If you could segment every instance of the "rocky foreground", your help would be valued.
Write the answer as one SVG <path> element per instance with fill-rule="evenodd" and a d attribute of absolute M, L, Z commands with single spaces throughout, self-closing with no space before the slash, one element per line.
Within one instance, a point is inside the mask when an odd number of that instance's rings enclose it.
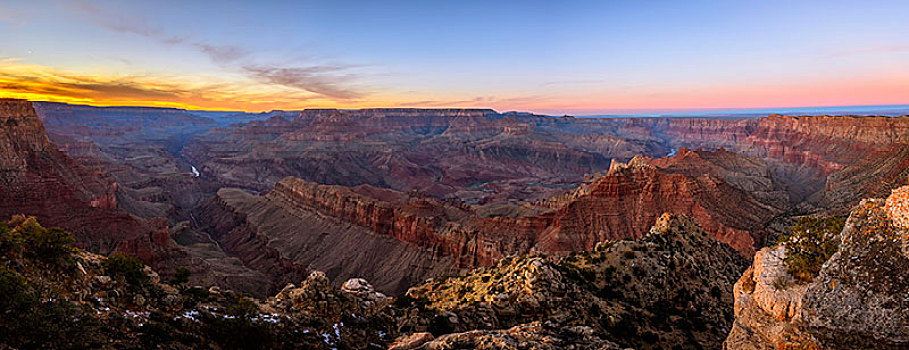
<path fill-rule="evenodd" d="M 788 251 L 780 246 L 765 248 L 755 255 L 753 267 L 749 268 L 735 286 L 735 324 L 723 348 L 730 349 L 906 349 L 909 345 L 909 225 L 909 185 L 895 190 L 886 200 L 874 199 L 865 200 L 854 209 L 838 237 L 839 247 L 810 282 L 803 282 L 790 274 L 784 263 Z"/>
<path fill-rule="evenodd" d="M 300 348 L 323 349 L 441 349 L 464 348 L 509 349 L 578 349 L 661 348 L 668 344 L 682 348 L 717 348 L 731 326 L 732 285 L 744 266 L 738 254 L 730 247 L 711 238 L 687 217 L 664 215 L 642 240 L 604 242 L 594 251 L 559 259 L 542 256 L 520 256 L 508 258 L 493 266 L 463 275 L 429 280 L 411 289 L 406 295 L 395 299 L 378 292 L 365 280 L 354 277 L 336 288 L 323 273 L 314 271 L 298 285 L 288 285 L 271 298 L 254 299 L 216 288 L 189 287 L 184 280 L 161 281 L 157 273 L 133 259 L 120 255 L 106 257 L 54 244 L 56 253 L 46 255 L 36 239 L 51 233 L 64 237 L 62 231 L 44 229 L 32 218 L 18 217 L 9 222 L 0 239 L 0 287 L 8 298 L 0 304 L 4 318 L 0 319 L 0 332 L 17 335 L 1 341 L 12 348 L 213 348 Z"/>
<path fill-rule="evenodd" d="M 742 257 L 731 247 L 712 238 L 687 216 L 663 215 L 642 239 L 600 242 L 594 250 L 559 258 L 542 255 L 513 256 L 467 274 L 430 279 L 409 289 L 406 294 L 395 299 L 376 291 L 368 281 L 354 277 L 337 287 L 322 272 L 313 272 L 297 285 L 292 283 L 270 298 L 256 299 L 218 288 L 189 287 L 185 273 L 175 273 L 174 278 L 163 282 L 157 273 L 134 258 L 118 254 L 106 257 L 71 248 L 72 238 L 63 230 L 42 228 L 35 219 L 18 216 L 0 226 L 0 334 L 4 334 L 0 346 L 11 348 L 104 348 L 227 349 L 244 348 L 371 349 L 719 349 L 862 349 L 869 348 L 898 349 L 909 347 L 909 284 L 905 280 L 909 262 L 909 186 L 898 189 L 888 200 L 867 200 L 855 209 L 838 236 L 838 248 L 810 282 L 802 282 L 785 267 L 787 249 L 779 246 L 762 249 L 744 274 Z"/>

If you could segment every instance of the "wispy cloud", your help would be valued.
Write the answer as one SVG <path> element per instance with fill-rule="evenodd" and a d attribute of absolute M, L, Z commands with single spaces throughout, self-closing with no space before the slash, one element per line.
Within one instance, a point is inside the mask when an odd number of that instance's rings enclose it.
<path fill-rule="evenodd" d="M 24 26 L 28 23 L 28 17 L 25 12 L 21 9 L 15 7 L 11 4 L 0 4 L 0 24 L 5 23 L 7 24 L 5 29 L 18 29 Z"/>
<path fill-rule="evenodd" d="M 272 84 L 276 84 L 307 91 L 332 98 L 343 99 L 353 99 L 362 97 L 361 93 L 351 90 L 343 85 L 354 77 L 349 75 L 339 74 L 348 68 L 341 66 L 329 66 L 291 67 L 273 67 L 253 65 L 243 66 L 244 71 L 259 80 Z"/>
<path fill-rule="evenodd" d="M 152 24 L 143 16 L 123 12 L 108 8 L 99 8 L 88 0 L 80 0 L 69 4 L 70 8 L 86 15 L 87 19 L 97 25 L 114 31 L 139 35 L 170 45 L 179 45 L 193 48 L 205 55 L 214 63 L 233 69 L 260 83 L 278 85 L 332 99 L 345 100 L 357 99 L 363 97 L 365 93 L 354 88 L 354 82 L 359 76 L 350 69 L 354 66 L 335 64 L 269 64 L 256 62 L 251 51 L 240 46 L 232 45 L 215 44 L 191 38 L 168 35 L 161 27 Z"/>
<path fill-rule="evenodd" d="M 63 102 L 111 105 L 145 105 L 168 106 L 187 108 L 226 108 L 250 110 L 260 110 L 296 106 L 305 101 L 312 101 L 323 104 L 331 101 L 319 100 L 310 93 L 301 92 L 278 86 L 272 88 L 255 87 L 215 78 L 196 77 L 188 78 L 152 76 L 118 76 L 82 75 L 37 65 L 20 64 L 12 59 L 0 59 L 0 96 Z"/>

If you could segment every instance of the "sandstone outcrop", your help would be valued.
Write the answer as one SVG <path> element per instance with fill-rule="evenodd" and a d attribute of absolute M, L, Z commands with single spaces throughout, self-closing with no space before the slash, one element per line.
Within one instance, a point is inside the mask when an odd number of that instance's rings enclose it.
<path fill-rule="evenodd" d="M 560 209 L 539 215 L 552 220 L 537 238 L 537 246 L 543 251 L 578 251 L 592 248 L 597 242 L 612 239 L 637 238 L 663 212 L 689 215 L 716 238 L 731 245 L 746 256 L 751 256 L 765 234 L 765 228 L 772 218 L 782 210 L 759 201 L 746 192 L 731 185 L 707 169 L 694 175 L 668 167 L 664 169 L 650 164 L 646 158 L 636 158 L 627 164 L 615 164 L 607 174 L 577 189 Z M 687 152 L 675 157 L 689 157 Z M 675 164 L 681 164 L 687 161 L 683 159 Z"/>
<path fill-rule="evenodd" d="M 516 326 L 505 330 L 476 330 L 460 333 L 448 334 L 411 349 L 428 350 L 439 350 L 457 348 L 485 350 L 513 350 L 528 349 L 551 350 L 565 349 L 588 350 L 619 350 L 623 348 L 618 345 L 594 335 L 594 330 L 589 327 L 556 328 L 549 324 L 537 323 Z"/>
<path fill-rule="evenodd" d="M 839 116 L 771 116 L 752 119 L 666 118 L 610 119 L 598 123 L 611 124 L 611 130 L 618 136 L 639 138 L 652 137 L 663 140 L 672 147 L 681 147 L 715 149 L 722 147 L 732 151 L 759 158 L 767 162 L 777 179 L 786 182 L 794 203 L 808 201 L 823 208 L 830 208 L 840 213 L 846 213 L 863 198 L 885 196 L 890 189 L 901 184 L 909 173 L 909 117 Z"/>
<path fill-rule="evenodd" d="M 884 349 L 899 349 L 909 346 L 909 315 L 906 311 L 909 304 L 909 276 L 906 272 L 909 267 L 909 231 L 900 224 L 908 209 L 899 204 L 905 202 L 908 186 L 897 189 L 886 201 L 872 199 L 861 202 L 852 212 L 841 234 L 838 251 L 826 262 L 811 283 L 799 282 L 790 277 L 780 260 L 786 252 L 778 247 L 766 248 L 756 255 L 753 267 L 744 274 L 735 287 L 736 309 L 736 323 L 725 344 L 726 349 L 767 349 L 788 348 L 811 349 L 864 349 L 870 347 Z"/>
<path fill-rule="evenodd" d="M 0 99 L 0 217 L 9 217 L 16 214 L 36 215 L 46 225 L 63 227 L 73 232 L 79 246 L 95 252 L 106 254 L 115 251 L 125 251 L 140 257 L 146 262 L 153 265 L 161 263 L 166 255 L 175 254 L 166 222 L 138 220 L 119 208 L 116 193 L 118 184 L 102 171 L 83 167 L 67 156 L 48 140 L 43 126 L 30 102 L 22 100 Z"/>
<path fill-rule="evenodd" d="M 676 347 L 687 348 L 718 348 L 731 326 L 732 286 L 743 267 L 743 261 L 732 248 L 711 238 L 689 218 L 667 214 L 662 216 L 648 234 L 638 241 L 603 242 L 594 252 L 576 254 L 561 259 L 533 256 L 507 258 L 492 267 L 476 270 L 462 276 L 436 278 L 409 290 L 405 297 L 412 308 L 402 325 L 402 330 L 412 332 L 430 331 L 437 334 L 467 332 L 438 338 L 425 348 L 459 341 L 496 343 L 513 333 L 528 332 L 527 323 L 543 322 L 532 327 L 552 327 L 591 336 L 582 343 L 602 344 L 608 348 L 610 342 L 641 349 Z M 469 331 L 475 329 L 506 329 L 519 326 L 508 331 Z"/>

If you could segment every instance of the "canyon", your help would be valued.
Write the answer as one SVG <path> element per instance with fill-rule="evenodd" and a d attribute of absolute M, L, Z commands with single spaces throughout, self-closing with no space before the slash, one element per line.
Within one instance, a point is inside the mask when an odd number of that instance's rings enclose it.
<path fill-rule="evenodd" d="M 194 267 L 198 280 L 229 286 L 258 295 L 273 291 L 313 270 L 323 270 L 334 280 L 365 276 L 386 293 L 398 294 L 422 279 L 490 265 L 509 255 L 539 252 L 561 255 L 592 249 L 599 242 L 639 238 L 664 211 L 688 215 L 712 235 L 748 258 L 786 229 L 789 218 L 808 213 L 844 214 L 863 197 L 880 196 L 909 175 L 909 117 L 815 117 L 775 116 L 737 119 L 685 118 L 573 118 L 479 109 L 389 109 L 276 111 L 256 114 L 135 107 L 94 107 L 35 102 L 35 110 L 47 126 L 48 137 L 71 159 L 114 184 L 108 196 L 116 200 L 114 206 L 140 220 L 155 222 Z"/>
<path fill-rule="evenodd" d="M 29 101 L 0 99 L 0 124 L 4 125 L 0 141 L 0 170 L 2 174 L 0 205 L 0 216 L 23 214 L 36 216 L 48 225 L 63 227 L 73 232 L 80 247 L 106 254 L 116 251 L 124 251 L 142 257 L 152 265 L 166 261 L 165 255 L 173 254 L 176 246 L 170 238 L 166 220 L 142 220 L 135 218 L 119 207 L 118 198 L 118 184 L 108 175 L 102 171 L 83 166 L 62 152 L 47 138 L 43 124 Z"/>
<path fill-rule="evenodd" d="M 479 109 L 383 109 L 276 111 L 258 114 L 136 107 L 95 107 L 1 99 L 0 104 L 0 215 L 21 226 L 24 215 L 71 232 L 79 251 L 76 259 L 101 278 L 104 255 L 126 253 L 142 260 L 155 277 L 171 278 L 179 266 L 189 266 L 191 285 L 214 286 L 252 295 L 261 314 L 304 317 L 305 327 L 329 333 L 342 322 L 357 323 L 356 329 L 330 340 L 302 337 L 303 343 L 321 347 L 367 339 L 398 348 L 411 343 L 426 349 L 514 336 L 543 343 L 592 344 L 607 348 L 658 348 L 669 343 L 684 348 L 760 349 L 791 345 L 828 348 L 835 344 L 856 348 L 887 331 L 883 347 L 904 347 L 905 333 L 869 321 L 898 303 L 905 283 L 891 283 L 905 264 L 905 187 L 885 198 L 909 176 L 909 117 L 772 116 L 740 119 L 692 118 L 573 118 Z M 812 282 L 794 282 L 781 267 L 786 253 L 777 242 L 798 217 L 851 215 L 836 252 Z M 110 301 L 118 309 L 153 307 L 161 313 L 177 309 L 162 298 L 149 307 L 138 301 Z M 20 268 L 15 254 L 3 259 L 33 279 L 56 278 Z M 159 285 L 158 297 L 187 298 L 172 287 Z M 904 314 L 890 312 L 887 324 L 905 324 Z M 231 303 L 232 296 L 209 299 L 218 308 Z M 337 315 L 369 312 L 367 320 Z M 843 304 L 859 313 L 841 314 Z"/>

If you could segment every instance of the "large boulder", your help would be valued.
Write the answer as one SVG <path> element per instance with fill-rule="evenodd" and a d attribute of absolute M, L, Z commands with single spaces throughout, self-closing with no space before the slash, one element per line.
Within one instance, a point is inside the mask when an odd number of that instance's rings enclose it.
<path fill-rule="evenodd" d="M 735 323 L 724 345 L 728 349 L 866 349 L 872 344 L 875 349 L 909 349 L 909 228 L 905 225 L 909 214 L 909 185 L 895 190 L 887 200 L 871 199 L 862 201 L 852 212 L 840 236 L 839 250 L 830 257 L 810 283 L 800 283 L 790 276 L 781 262 L 785 255 L 783 247 L 766 248 L 755 256 L 754 264 L 735 285 Z"/>

